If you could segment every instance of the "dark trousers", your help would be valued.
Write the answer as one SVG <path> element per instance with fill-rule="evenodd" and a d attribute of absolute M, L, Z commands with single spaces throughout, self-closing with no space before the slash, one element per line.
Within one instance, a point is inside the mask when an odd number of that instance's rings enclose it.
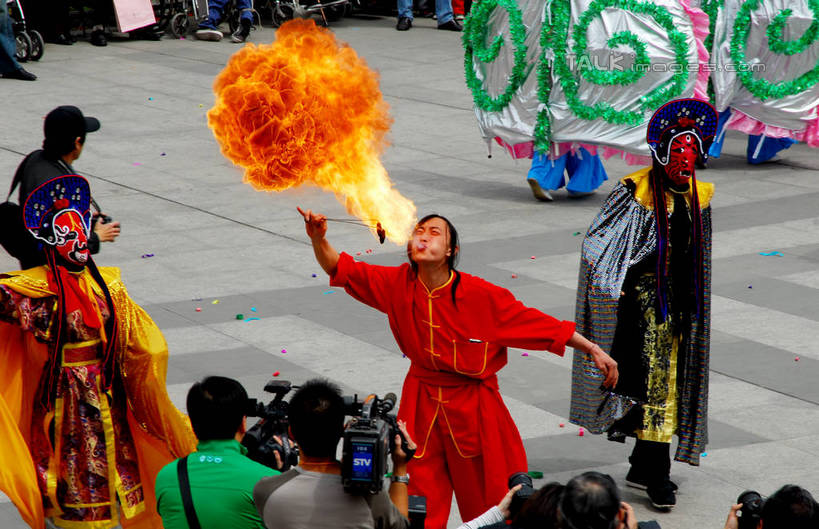
<path fill-rule="evenodd" d="M 670 444 L 650 441 L 644 441 L 638 439 L 629 459 L 633 469 L 640 475 L 645 477 L 649 487 L 663 484 L 669 479 L 671 462 L 670 455 Z"/>

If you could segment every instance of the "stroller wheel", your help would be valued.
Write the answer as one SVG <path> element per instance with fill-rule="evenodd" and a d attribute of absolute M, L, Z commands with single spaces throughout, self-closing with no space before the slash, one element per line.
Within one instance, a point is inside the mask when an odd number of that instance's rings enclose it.
<path fill-rule="evenodd" d="M 177 13 L 171 18 L 170 23 L 170 30 L 173 36 L 177 38 L 184 37 L 188 32 L 190 28 L 190 23 L 188 17 L 186 13 Z"/>
<path fill-rule="evenodd" d="M 25 32 L 21 32 L 15 35 L 16 41 L 16 52 L 15 56 L 18 62 L 27 62 L 31 56 L 32 46 L 31 38 Z"/>
<path fill-rule="evenodd" d="M 36 61 L 40 60 L 42 58 L 44 51 L 44 41 L 42 35 L 38 31 L 34 30 L 30 30 L 28 33 L 30 37 L 32 45 L 30 59 Z"/>

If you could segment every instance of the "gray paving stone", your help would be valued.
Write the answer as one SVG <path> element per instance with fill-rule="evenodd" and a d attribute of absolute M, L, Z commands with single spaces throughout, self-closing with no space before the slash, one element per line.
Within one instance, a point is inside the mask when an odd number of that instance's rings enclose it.
<path fill-rule="evenodd" d="M 29 66 L 40 78 L 34 83 L 0 82 L 0 121 L 0 153 L 0 188 L 9 181 L 22 155 L 41 145 L 42 117 L 58 104 L 74 104 L 102 121 L 102 131 L 90 135 L 76 168 L 89 177 L 96 198 L 124 227 L 118 242 L 105 245 L 97 260 L 101 265 L 121 267 L 128 290 L 165 331 L 170 350 L 168 394 L 181 409 L 191 383 L 209 373 L 235 376 L 256 399 L 274 371 L 296 383 L 315 376 L 328 376 L 350 393 L 399 392 L 408 364 L 396 347 L 384 316 L 331 288 L 314 259 L 295 205 L 343 217 L 345 209 L 330 194 L 311 186 L 278 194 L 257 193 L 242 182 L 242 172 L 223 157 L 207 124 L 213 81 L 237 46 L 225 41 L 217 43 L 164 39 L 160 42 L 114 41 L 104 50 L 82 43 L 69 47 L 47 46 L 43 60 Z M 681 487 L 678 507 L 671 513 L 654 513 L 643 494 L 624 489 L 641 520 L 655 518 L 671 529 L 720 527 L 737 494 L 750 487 L 768 494 L 786 482 L 796 482 L 819 494 L 819 360 L 817 318 L 819 279 L 819 155 L 801 144 L 783 152 L 779 161 L 751 167 L 745 163 L 745 136 L 729 131 L 722 156 L 697 177 L 715 183 L 712 366 L 710 397 L 710 447 L 699 468 L 674 463 L 671 474 Z M 521 299 L 557 317 L 572 319 L 582 236 L 615 182 L 636 169 L 615 158 L 604 162 L 610 178 L 593 197 L 571 201 L 559 190 L 553 203 L 534 202 L 525 181 L 528 161 L 513 162 L 496 145 L 487 159 L 487 146 L 478 136 L 470 94 L 465 85 L 460 35 L 435 30 L 435 20 L 418 19 L 410 32 L 396 33 L 392 18 L 360 17 L 334 22 L 332 29 L 376 69 L 394 120 L 383 162 L 398 190 L 417 204 L 419 214 L 436 211 L 452 218 L 463 237 L 461 268 L 511 289 Z M 610 443 L 601 436 L 577 437 L 577 428 L 567 422 L 571 350 L 564 357 L 512 349 L 498 380 L 505 400 L 522 433 L 532 467 L 561 482 L 584 470 L 604 470 L 623 485 L 631 444 Z M 332 224 L 330 238 L 337 247 L 374 263 L 394 265 L 405 261 L 405 249 L 388 243 L 382 247 L 361 227 Z M 0 497 L 0 528 L 24 527 L 13 506 Z M 274 31 L 269 26 L 251 34 L 252 43 L 271 43 Z M 0 270 L 13 270 L 18 263 L 0 254 Z M 762 257 L 759 252 L 782 250 L 784 257 Z M 236 313 L 261 319 L 248 322 L 235 320 Z M 456 526 L 460 518 L 454 511 L 449 525 Z"/>

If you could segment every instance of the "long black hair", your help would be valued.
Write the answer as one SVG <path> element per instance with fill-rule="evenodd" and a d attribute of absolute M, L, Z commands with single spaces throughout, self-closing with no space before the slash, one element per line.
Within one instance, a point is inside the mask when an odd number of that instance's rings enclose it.
<path fill-rule="evenodd" d="M 450 254 L 447 260 L 447 264 L 450 271 L 454 273 L 454 279 L 451 291 L 453 305 L 456 305 L 455 294 L 460 281 L 460 274 L 456 269 L 459 256 L 459 239 L 457 230 L 450 220 L 443 216 L 436 213 L 432 213 L 425 216 L 416 223 L 416 227 L 424 224 L 431 219 L 438 218 L 443 220 L 447 225 L 449 233 L 449 244 Z M 418 265 L 411 257 L 410 246 L 411 240 L 407 247 L 407 253 L 408 259 L 413 270 L 417 277 L 418 269 Z"/>
<path fill-rule="evenodd" d="M 57 267 L 67 264 L 60 257 L 53 246 L 46 246 L 43 250 L 45 254 L 47 263 L 51 270 L 56 283 L 57 291 L 57 332 L 53 351 L 47 360 L 38 390 L 38 397 L 46 410 L 51 410 L 54 403 L 61 364 L 62 348 L 69 341 L 68 334 L 65 294 L 63 284 Z M 114 378 L 115 356 L 114 352 L 118 338 L 118 329 L 116 311 L 110 292 L 93 259 L 89 256 L 86 266 L 90 273 L 101 289 L 109 309 L 109 319 L 103 322 L 106 340 L 102 366 L 101 381 L 102 389 L 107 390 L 111 388 Z"/>
<path fill-rule="evenodd" d="M 656 270 L 658 302 L 657 307 L 659 321 L 664 321 L 668 313 L 669 268 L 670 263 L 668 246 L 670 237 L 670 231 L 668 213 L 665 197 L 666 173 L 665 167 L 654 158 L 650 175 L 653 198 L 657 240 L 657 265 Z M 692 248 L 692 274 L 695 296 L 695 317 L 699 320 L 704 314 L 704 271 L 703 224 L 695 174 L 692 173 L 690 184 L 692 230 L 691 234 Z"/>

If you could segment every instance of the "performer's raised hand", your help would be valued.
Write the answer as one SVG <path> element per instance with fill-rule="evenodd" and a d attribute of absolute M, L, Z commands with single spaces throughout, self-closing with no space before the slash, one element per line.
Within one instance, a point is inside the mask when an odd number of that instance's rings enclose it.
<path fill-rule="evenodd" d="M 310 210 L 302 210 L 299 206 L 297 209 L 304 219 L 306 232 L 312 243 L 317 262 L 321 265 L 324 271 L 329 275 L 333 274 L 338 263 L 339 258 L 339 254 L 325 238 L 327 230 L 327 219 L 325 215 L 314 213 Z"/>
<path fill-rule="evenodd" d="M 297 209 L 304 219 L 306 232 L 308 236 L 311 240 L 320 240 L 325 237 L 327 230 L 327 221 L 325 215 L 314 213 L 309 209 L 305 211 L 298 207 Z"/>

